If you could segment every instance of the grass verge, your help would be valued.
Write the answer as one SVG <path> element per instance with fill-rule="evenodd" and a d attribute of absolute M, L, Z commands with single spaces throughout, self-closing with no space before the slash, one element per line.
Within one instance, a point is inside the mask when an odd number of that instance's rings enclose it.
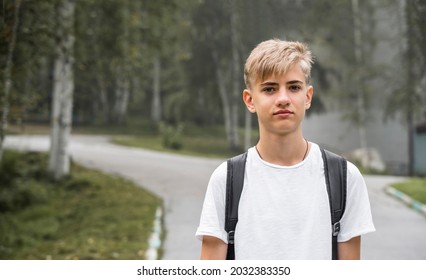
<path fill-rule="evenodd" d="M 229 158 L 237 153 L 228 148 L 228 146 L 225 139 L 221 139 L 204 137 L 192 137 L 184 136 L 182 141 L 183 145 L 180 149 L 172 149 L 164 147 L 161 136 L 128 136 L 125 135 L 121 136 L 113 136 L 111 140 L 114 143 L 126 146 L 142 148 L 163 152 L 175 153 L 184 155 L 197 156 L 209 158 Z"/>
<path fill-rule="evenodd" d="M 182 145 L 179 149 L 173 149 L 165 147 L 164 142 L 164 136 L 157 125 L 147 121 L 129 121 L 124 125 L 110 125 L 106 126 L 98 125 L 74 125 L 72 129 L 72 134 L 110 135 L 113 142 L 117 144 L 134 147 L 143 148 L 164 152 L 195 156 L 214 158 L 228 158 L 244 151 L 241 149 L 237 151 L 230 148 L 227 142 L 225 130 L 223 126 L 199 126 L 188 123 L 183 124 L 183 130 L 179 140 Z M 37 124 L 28 124 L 24 127 L 10 126 L 8 134 L 48 134 L 50 130 L 48 125 Z M 252 134 L 252 144 L 256 143 L 258 138 L 258 134 L 257 130 L 253 129 Z M 240 130 L 241 142 L 244 138 L 244 130 Z"/>
<path fill-rule="evenodd" d="M 402 192 L 411 197 L 411 198 L 424 204 L 426 204 L 426 179 L 424 178 L 414 178 L 407 181 L 393 184 L 392 187 Z"/>
<path fill-rule="evenodd" d="M 130 182 L 119 177 L 106 175 L 100 172 L 72 164 L 71 176 L 55 183 L 45 175 L 45 166 L 47 166 L 47 155 L 38 153 L 23 153 L 6 151 L 0 170 L 0 259 L 144 259 L 156 209 L 163 203 L 159 198 Z"/>
<path fill-rule="evenodd" d="M 122 145 L 149 149 L 164 152 L 211 158 L 228 158 L 242 152 L 242 150 L 234 150 L 229 147 L 224 128 L 221 126 L 199 126 L 187 123 L 182 125 L 183 129 L 179 136 L 177 136 L 179 144 L 179 148 L 173 149 L 164 144 L 166 135 L 161 130 L 157 131 L 147 124 L 140 127 L 139 131 L 129 134 L 116 135 L 112 137 L 112 142 Z M 252 144 L 257 140 L 257 133 L 254 133 Z M 241 130 L 240 135 L 243 140 L 243 131 Z M 172 127 L 172 129 L 176 129 L 176 127 Z"/>

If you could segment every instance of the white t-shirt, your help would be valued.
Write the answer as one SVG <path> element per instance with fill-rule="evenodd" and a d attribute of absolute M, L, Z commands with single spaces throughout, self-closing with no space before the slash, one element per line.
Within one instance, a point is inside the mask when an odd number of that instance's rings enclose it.
<path fill-rule="evenodd" d="M 322 156 L 318 145 L 312 143 L 310 152 L 303 161 L 293 166 L 281 166 L 262 161 L 254 147 L 248 150 L 244 182 L 244 186 L 239 205 L 239 218 L 235 232 L 235 259 L 331 259 L 331 222 L 329 202 L 325 182 Z M 339 242 L 347 241 L 354 237 L 375 231 L 372 219 L 368 195 L 365 183 L 357 167 L 348 161 L 347 176 L 347 192 L 346 209 L 341 221 L 341 229 L 338 238 Z M 196 233 L 197 238 L 201 240 L 204 235 L 214 236 L 227 243 L 227 234 L 224 228 L 225 214 L 226 180 L 227 165 L 225 161 L 213 172 L 208 185 L 199 226 Z"/>

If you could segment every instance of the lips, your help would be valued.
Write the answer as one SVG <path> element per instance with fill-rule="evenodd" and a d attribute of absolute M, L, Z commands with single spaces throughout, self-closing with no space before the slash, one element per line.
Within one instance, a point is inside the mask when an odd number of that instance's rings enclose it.
<path fill-rule="evenodd" d="M 273 113 L 273 115 L 279 116 L 284 116 L 282 117 L 293 115 L 291 114 L 295 114 L 292 111 L 288 110 L 280 110 Z"/>

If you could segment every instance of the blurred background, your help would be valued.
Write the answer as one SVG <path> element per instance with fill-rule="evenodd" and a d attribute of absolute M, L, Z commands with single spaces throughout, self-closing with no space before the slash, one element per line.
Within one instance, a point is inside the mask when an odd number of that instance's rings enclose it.
<path fill-rule="evenodd" d="M 16 162 L 18 156 L 5 154 L 5 144 L 8 138 L 17 141 L 26 135 L 45 135 L 46 145 L 41 149 L 48 152 L 35 174 L 46 172 L 52 185 L 69 178 L 73 167 L 69 157 L 78 160 L 78 156 L 71 153 L 72 135 L 108 135 L 108 142 L 122 145 L 203 157 L 224 158 L 234 155 L 254 145 L 258 136 L 256 118 L 245 110 L 240 96 L 244 88 L 243 65 L 250 51 L 261 41 L 272 38 L 306 42 L 311 48 L 315 58 L 313 69 L 314 102 L 304 123 L 304 131 L 306 138 L 354 161 L 365 174 L 420 176 L 426 173 L 426 2 L 419 0 L 320 0 L 316 1 L 302 0 L 119 0 L 1 0 L 0 11 L 0 158 L 2 165 L 3 202 L 2 215 L 3 227 L 16 235 L 12 228 L 13 213 L 26 207 L 24 203 L 16 208 L 16 189 L 9 186 L 18 183 L 4 174 L 12 174 L 12 162 L 22 170 Z M 4 234 L 0 246 L 0 254 L 5 258 L 44 258 L 50 254 L 11 256 L 11 244 L 27 248 L 32 241 L 14 240 Z M 158 188 L 159 181 L 151 186 L 142 180 L 143 185 L 165 200 L 166 210 L 173 205 Z M 213 167 L 209 167 L 198 186 L 200 200 L 210 173 Z M 102 255 L 97 248 L 90 258 L 121 258 L 113 253 Z M 144 245 L 134 257 L 144 257 L 148 245 Z M 79 140 L 93 147 L 94 138 Z M 23 176 L 28 179 L 34 173 L 26 172 Z M 193 212 L 199 214 L 200 201 Z M 153 217 L 156 205 L 148 213 Z M 64 253 L 61 258 L 77 255 Z M 127 175 L 137 183 L 142 181 Z M 422 180 L 420 189 L 426 188 Z M 140 173 L 151 171 L 140 169 Z"/>

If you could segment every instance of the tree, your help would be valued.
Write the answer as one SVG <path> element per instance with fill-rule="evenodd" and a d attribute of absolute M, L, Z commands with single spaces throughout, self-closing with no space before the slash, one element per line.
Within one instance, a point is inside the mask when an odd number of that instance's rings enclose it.
<path fill-rule="evenodd" d="M 194 26 L 197 30 L 194 33 L 194 48 L 202 47 L 205 51 L 201 52 L 192 51 L 195 54 L 205 55 L 204 60 L 200 58 L 196 60 L 203 63 L 203 67 L 198 68 L 205 73 L 208 66 L 205 62 L 207 56 L 213 68 L 208 70 L 213 76 L 216 81 L 217 92 L 219 93 L 227 140 L 230 148 L 236 150 L 240 149 L 239 129 L 238 122 L 239 116 L 238 112 L 241 104 L 237 98 L 242 91 L 239 85 L 242 75 L 238 64 L 241 64 L 238 38 L 239 34 L 238 25 L 238 17 L 234 1 L 229 2 L 215 1 L 208 0 L 203 2 L 194 13 Z M 204 76 L 205 81 L 210 80 Z"/>
<path fill-rule="evenodd" d="M 387 104 L 386 112 L 388 117 L 393 117 L 401 113 L 407 129 L 408 155 L 408 175 L 414 175 L 414 134 L 415 124 L 425 106 L 425 101 L 424 93 L 426 89 L 426 5 L 425 1 L 409 0 L 404 1 L 404 20 L 401 24 L 404 31 L 402 35 L 406 41 L 403 43 L 402 64 L 402 71 L 401 75 L 404 79 L 390 97 Z"/>
<path fill-rule="evenodd" d="M 0 128 L 0 162 L 2 161 L 3 153 L 3 146 L 5 135 L 5 131 L 8 125 L 9 103 L 10 94 L 12 85 L 12 79 L 13 59 L 16 43 L 18 30 L 19 20 L 19 13 L 21 4 L 21 0 L 15 0 L 14 5 L 14 18 L 12 26 L 10 33 L 10 39 L 8 45 L 8 50 L 6 59 L 6 63 L 3 76 L 4 76 L 3 82 L 4 84 L 4 91 L 1 97 L 2 99 L 1 105 L 2 107 L 2 116 Z"/>
<path fill-rule="evenodd" d="M 309 32 L 305 37 L 310 36 L 313 48 L 318 50 L 318 58 L 315 63 L 313 75 L 314 79 L 320 82 L 320 87 L 316 87 L 316 91 L 328 89 L 336 98 L 337 102 L 328 102 L 327 110 L 333 110 L 337 104 L 337 111 L 343 112 L 343 118 L 357 127 L 359 136 L 358 146 L 364 149 L 368 147 L 366 133 L 367 120 L 371 118 L 370 109 L 373 93 L 373 84 L 383 72 L 378 71 L 379 67 L 374 64 L 373 51 L 376 45 L 377 39 L 375 32 L 375 8 L 371 2 L 354 0 L 349 1 L 339 0 L 334 1 L 324 0 L 310 3 L 305 7 L 307 11 L 304 21 L 307 29 L 315 26 L 315 33 Z"/>
<path fill-rule="evenodd" d="M 115 61 L 115 88 L 114 109 L 113 114 L 115 123 L 119 124 L 123 123 L 127 113 L 128 102 L 130 93 L 130 74 L 132 63 L 132 58 L 130 52 L 130 18 L 130 6 L 128 1 L 120 1 L 119 11 L 120 25 L 118 25 L 119 29 L 118 45 L 120 53 L 120 59 Z"/>
<path fill-rule="evenodd" d="M 188 19 L 189 15 L 196 3 L 193 1 L 173 0 L 175 1 L 162 1 L 155 4 L 148 1 L 149 5 L 145 4 L 145 8 L 149 14 L 146 32 L 144 40 L 148 47 L 145 57 L 151 57 L 149 64 L 151 70 L 150 77 L 152 82 L 149 88 L 151 98 L 150 117 L 152 122 L 156 124 L 162 121 L 177 122 L 181 119 L 181 112 L 188 94 L 187 90 L 182 90 L 185 85 L 185 77 L 182 72 L 182 64 L 187 58 L 189 24 Z"/>
<path fill-rule="evenodd" d="M 360 148 L 365 149 L 367 148 L 366 127 L 367 105 L 365 101 L 366 89 L 364 84 L 364 80 L 361 76 L 361 71 L 355 71 L 354 84 L 358 86 L 356 94 L 356 109 L 354 114 L 355 118 L 354 118 L 358 128 L 360 142 Z M 355 65 L 359 70 L 363 65 L 362 35 L 361 24 L 360 11 L 359 4 L 358 0 L 351 0 L 352 7 L 354 38 L 354 51 Z"/>
<path fill-rule="evenodd" d="M 160 58 L 157 54 L 153 59 L 153 67 L 152 96 L 151 115 L 151 119 L 153 122 L 159 124 L 162 119 L 162 112 L 161 91 L 161 86 L 160 88 L 161 80 L 161 63 Z"/>
<path fill-rule="evenodd" d="M 69 150 L 68 146 L 72 123 L 72 110 L 73 104 L 74 82 L 73 68 L 74 62 L 74 43 L 75 39 L 74 32 L 74 24 L 75 0 L 62 0 L 58 2 L 57 11 L 56 39 L 57 43 L 55 50 L 56 57 L 54 62 L 53 79 L 53 94 L 51 122 L 51 141 L 48 170 L 53 175 L 54 179 L 58 180 L 69 173 L 70 165 Z"/>

